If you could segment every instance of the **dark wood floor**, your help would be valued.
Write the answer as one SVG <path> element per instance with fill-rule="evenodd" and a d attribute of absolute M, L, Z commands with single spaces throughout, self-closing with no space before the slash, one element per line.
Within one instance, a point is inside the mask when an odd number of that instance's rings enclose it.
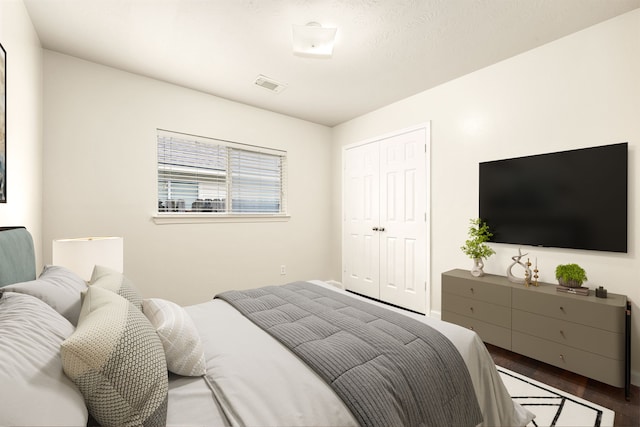
<path fill-rule="evenodd" d="M 625 400 L 624 388 L 616 388 L 602 383 L 543 363 L 491 345 L 487 344 L 488 349 L 497 365 L 501 366 L 574 395 L 585 399 L 615 411 L 615 426 L 640 426 L 640 388 L 636 386 L 631 386 L 631 397 L 630 401 Z"/>

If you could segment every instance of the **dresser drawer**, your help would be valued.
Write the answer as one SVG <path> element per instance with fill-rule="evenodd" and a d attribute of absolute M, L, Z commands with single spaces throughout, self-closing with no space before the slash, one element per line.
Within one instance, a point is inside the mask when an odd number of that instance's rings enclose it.
<path fill-rule="evenodd" d="M 507 286 L 491 283 L 488 278 L 484 280 L 482 278 L 473 278 L 468 272 L 469 278 L 456 277 L 452 276 L 443 277 L 442 284 L 442 292 L 445 292 L 492 303 L 498 305 L 507 306 L 511 306 L 511 288 Z"/>
<path fill-rule="evenodd" d="M 624 360 L 624 335 L 575 323 L 560 320 L 518 310 L 512 310 L 512 329 L 523 333 L 578 349 L 583 350 L 613 359 Z"/>
<path fill-rule="evenodd" d="M 475 331 L 483 341 L 500 347 L 509 350 L 511 349 L 511 331 L 509 328 L 501 327 L 496 325 L 448 311 L 443 311 L 442 316 L 442 320 L 462 326 Z"/>
<path fill-rule="evenodd" d="M 509 307 L 494 304 L 445 292 L 442 298 L 442 309 L 448 311 L 452 312 L 499 326 L 510 328 L 511 324 L 511 311 Z"/>
<path fill-rule="evenodd" d="M 599 355 L 560 344 L 522 333 L 513 331 L 512 336 L 512 351 L 519 353 L 538 360 L 617 387 L 622 387 L 624 383 L 624 365 L 623 361 L 607 358 Z"/>
<path fill-rule="evenodd" d="M 546 286 L 545 289 L 524 288 L 512 290 L 512 303 L 514 309 L 521 310 L 570 322 L 578 323 L 613 332 L 623 334 L 625 330 L 624 317 L 624 309 L 622 305 L 618 306 L 610 304 L 605 300 L 599 303 L 592 301 L 595 297 L 580 296 L 558 293 L 553 286 Z"/>

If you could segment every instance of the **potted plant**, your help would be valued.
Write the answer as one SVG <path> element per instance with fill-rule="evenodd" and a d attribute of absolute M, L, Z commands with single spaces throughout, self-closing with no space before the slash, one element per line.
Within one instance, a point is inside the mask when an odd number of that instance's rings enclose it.
<path fill-rule="evenodd" d="M 588 280 L 585 270 L 577 264 L 566 264 L 564 265 L 559 265 L 556 267 L 555 274 L 556 278 L 561 286 L 570 287 L 574 288 L 581 287 L 584 281 Z"/>
<path fill-rule="evenodd" d="M 462 251 L 474 261 L 474 266 L 471 270 L 471 275 L 478 277 L 484 274 L 483 269 L 484 265 L 482 260 L 487 258 L 496 253 L 487 243 L 493 235 L 489 230 L 489 228 L 487 224 L 479 218 L 470 220 L 470 226 L 468 232 L 469 238 L 461 248 Z"/>

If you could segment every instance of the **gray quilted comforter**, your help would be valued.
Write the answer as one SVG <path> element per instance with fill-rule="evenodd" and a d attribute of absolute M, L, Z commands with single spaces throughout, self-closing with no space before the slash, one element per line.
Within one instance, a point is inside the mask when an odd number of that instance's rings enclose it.
<path fill-rule="evenodd" d="M 288 285 L 268 287 L 245 291 L 230 291 L 218 295 L 291 350 L 332 387 L 362 426 L 473 426 L 483 421 L 466 365 L 453 344 L 438 331 L 413 319 L 310 283 L 297 282 Z"/>

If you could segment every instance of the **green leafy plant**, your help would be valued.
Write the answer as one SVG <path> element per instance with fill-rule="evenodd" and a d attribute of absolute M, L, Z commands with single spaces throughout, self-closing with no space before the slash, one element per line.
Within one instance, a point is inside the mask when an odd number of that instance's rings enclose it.
<path fill-rule="evenodd" d="M 588 280 L 585 270 L 577 264 L 566 264 L 564 265 L 559 265 L 556 267 L 555 274 L 556 278 L 561 285 L 573 287 L 577 287 L 581 286 L 584 281 Z"/>
<path fill-rule="evenodd" d="M 468 233 L 469 234 L 469 238 L 461 248 L 464 253 L 472 259 L 485 259 L 496 253 L 493 249 L 486 244 L 494 234 L 489 231 L 488 225 L 479 218 L 470 220 L 470 225 Z"/>

